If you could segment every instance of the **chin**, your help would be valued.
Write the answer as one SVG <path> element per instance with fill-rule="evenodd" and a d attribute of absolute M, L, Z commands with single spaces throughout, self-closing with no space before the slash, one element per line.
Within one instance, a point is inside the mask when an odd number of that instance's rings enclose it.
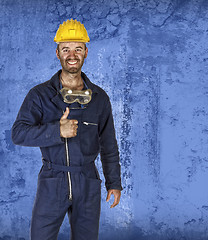
<path fill-rule="evenodd" d="M 78 72 L 78 69 L 76 68 L 71 68 L 70 67 L 69 72 Z"/>
<path fill-rule="evenodd" d="M 79 71 L 79 69 L 75 68 L 71 68 L 67 71 L 70 73 L 78 73 Z"/>

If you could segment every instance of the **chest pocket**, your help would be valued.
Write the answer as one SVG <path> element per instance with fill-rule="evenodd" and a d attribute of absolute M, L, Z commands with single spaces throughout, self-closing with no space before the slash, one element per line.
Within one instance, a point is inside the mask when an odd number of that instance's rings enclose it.
<path fill-rule="evenodd" d="M 99 149 L 99 145 L 98 126 L 98 115 L 96 114 L 83 114 L 80 126 L 80 139 L 82 152 L 87 155 L 90 155 L 98 153 Z"/>

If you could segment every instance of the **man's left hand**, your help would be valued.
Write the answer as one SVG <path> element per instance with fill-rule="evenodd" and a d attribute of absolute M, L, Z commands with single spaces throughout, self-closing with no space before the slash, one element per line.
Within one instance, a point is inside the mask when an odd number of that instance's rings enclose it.
<path fill-rule="evenodd" d="M 121 191 L 116 189 L 112 189 L 108 190 L 106 201 L 108 202 L 110 199 L 112 193 L 114 196 L 114 201 L 110 208 L 112 208 L 119 204 L 120 199 L 121 195 Z"/>

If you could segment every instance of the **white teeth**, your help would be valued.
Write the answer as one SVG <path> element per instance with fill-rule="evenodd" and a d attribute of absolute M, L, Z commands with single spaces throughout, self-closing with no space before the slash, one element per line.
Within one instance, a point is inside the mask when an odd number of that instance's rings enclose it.
<path fill-rule="evenodd" d="M 76 64 L 78 62 L 76 61 L 67 61 L 67 63 L 72 64 Z"/>

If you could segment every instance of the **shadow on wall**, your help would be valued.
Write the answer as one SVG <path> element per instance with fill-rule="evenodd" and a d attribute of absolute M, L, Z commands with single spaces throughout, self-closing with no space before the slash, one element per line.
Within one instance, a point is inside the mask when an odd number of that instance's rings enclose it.
<path fill-rule="evenodd" d="M 0 236 L 0 240 L 14 240 L 15 239 L 13 238 L 10 236 L 5 235 L 5 237 L 4 235 L 2 239 Z M 16 239 L 15 240 L 27 240 L 24 238 L 18 238 Z"/>
<path fill-rule="evenodd" d="M 157 230 L 153 230 L 150 232 L 145 232 L 140 228 L 139 228 L 132 223 L 128 227 L 124 228 L 113 228 L 112 225 L 106 224 L 100 228 L 99 240 L 207 240 L 206 233 L 207 232 L 201 233 L 203 232 L 198 232 L 191 230 L 182 232 L 179 228 L 172 229 L 168 228 L 164 232 L 159 225 Z M 66 229 L 65 228 L 64 233 L 59 233 L 58 240 L 69 240 L 70 238 L 70 229 Z M 0 240 L 28 240 L 28 238 L 18 237 L 14 237 L 9 235 L 5 235 L 2 237 L 0 237 Z M 157 234 L 160 232 L 162 234 Z M 158 233 L 153 233 L 153 232 L 157 232 Z M 154 227 L 151 228 L 154 229 Z"/>
<path fill-rule="evenodd" d="M 117 229 L 113 229 L 111 225 L 105 225 L 105 229 L 102 229 L 102 231 L 99 235 L 99 240 L 207 240 L 207 237 L 202 235 L 206 235 L 199 232 L 190 231 L 188 232 L 180 232 L 180 230 L 176 228 L 174 230 L 172 229 L 168 229 L 165 231 L 163 233 L 161 229 L 162 234 L 151 233 L 142 231 L 141 229 L 132 224 L 129 228 Z M 58 240 L 69 240 L 69 234 L 65 234 L 61 233 L 63 234 L 59 234 Z"/>

